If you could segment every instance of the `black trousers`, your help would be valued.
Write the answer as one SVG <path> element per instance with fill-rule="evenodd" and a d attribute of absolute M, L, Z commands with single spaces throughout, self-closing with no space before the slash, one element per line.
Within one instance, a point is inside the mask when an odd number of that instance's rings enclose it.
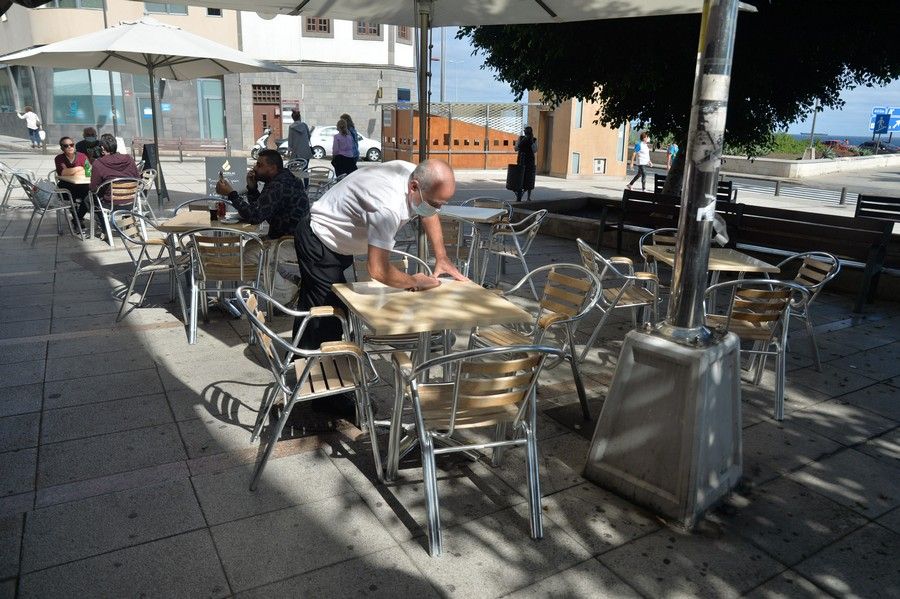
<path fill-rule="evenodd" d="M 89 188 L 87 185 L 78 185 L 63 181 L 58 181 L 57 187 L 68 190 L 72 195 L 76 209 L 76 214 L 79 219 L 83 219 L 89 208 L 88 196 Z"/>
<path fill-rule="evenodd" d="M 641 179 L 642 190 L 646 190 L 646 178 L 645 165 L 637 165 L 637 171 L 635 175 L 628 185 L 633 185 L 635 181 L 639 178 Z"/>
<path fill-rule="evenodd" d="M 346 308 L 331 289 L 332 283 L 346 283 L 344 271 L 352 265 L 353 257 L 334 252 L 324 245 L 313 232 L 310 226 L 310 217 L 306 216 L 300 223 L 295 233 L 295 248 L 299 265 L 301 278 L 297 308 L 301 312 L 316 306 L 332 306 L 346 312 Z M 310 322 L 298 344 L 301 349 L 318 349 L 322 342 L 340 340 L 342 332 L 340 322 L 333 318 L 319 318 Z M 294 335 L 299 330 L 300 319 L 296 319 L 294 325 Z"/>

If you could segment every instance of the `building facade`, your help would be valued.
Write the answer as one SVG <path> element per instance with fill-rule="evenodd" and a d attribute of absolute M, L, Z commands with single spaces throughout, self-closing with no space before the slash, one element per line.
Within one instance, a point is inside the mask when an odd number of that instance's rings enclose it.
<path fill-rule="evenodd" d="M 579 100 L 569 100 L 554 108 L 544 105 L 530 106 L 527 120 L 539 142 L 536 158 L 537 173 L 564 178 L 590 178 L 602 176 L 625 176 L 627 171 L 629 127 L 627 123 L 617 128 L 610 128 L 594 122 L 601 104 Z M 533 91 L 528 94 L 529 104 L 539 104 L 541 99 L 540 93 Z"/>
<path fill-rule="evenodd" d="M 371 23 L 284 16 L 265 18 L 253 13 L 172 4 L 107 0 L 106 19 L 110 25 L 137 20 L 146 15 L 265 60 L 271 60 L 289 68 L 294 73 L 242 74 L 186 81 L 158 81 L 159 134 L 161 138 L 228 139 L 234 149 L 249 149 L 265 125 L 273 128 L 273 139 L 285 135 L 292 108 L 298 108 L 309 125 L 333 125 L 341 113 L 350 113 L 362 134 L 378 138 L 380 127 L 379 101 L 414 100 L 415 80 L 412 29 Z M 102 132 L 112 132 L 111 95 L 115 102 L 119 133 L 129 143 L 133 137 L 152 137 L 150 86 L 148 77 L 84 69 L 48 69 L 0 65 L 0 134 L 25 137 L 25 127 L 13 111 L 31 104 L 41 117 L 50 142 L 63 135 L 79 136 L 84 127 L 93 126 Z M 96 31 L 104 28 L 103 0 L 55 0 L 39 9 L 27 9 L 15 4 L 0 20 L 0 53 L 8 53 Z"/>

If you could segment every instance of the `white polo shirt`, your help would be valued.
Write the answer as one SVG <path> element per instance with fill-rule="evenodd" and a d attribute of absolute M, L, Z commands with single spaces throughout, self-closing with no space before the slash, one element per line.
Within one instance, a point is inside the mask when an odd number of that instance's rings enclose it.
<path fill-rule="evenodd" d="M 320 199 L 312 204 L 310 210 L 312 230 L 325 246 L 339 254 L 350 255 L 367 254 L 369 245 L 388 250 L 393 249 L 396 232 L 413 216 L 408 201 L 408 180 L 416 165 L 405 161 L 392 161 L 379 165 L 362 168 L 352 173 L 325 193 Z"/>

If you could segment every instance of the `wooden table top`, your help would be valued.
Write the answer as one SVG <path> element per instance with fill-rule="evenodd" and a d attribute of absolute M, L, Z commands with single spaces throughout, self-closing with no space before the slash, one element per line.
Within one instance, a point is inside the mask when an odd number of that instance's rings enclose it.
<path fill-rule="evenodd" d="M 425 291 L 413 292 L 389 287 L 377 282 L 338 284 L 332 285 L 336 295 L 377 335 L 389 335 L 422 333 L 434 331 L 468 329 L 475 326 L 529 322 L 535 317 L 504 298 L 470 281 L 442 280 L 442 285 Z"/>
<path fill-rule="evenodd" d="M 708 271 L 735 272 L 780 273 L 780 268 L 733 249 L 728 248 L 710 247 Z M 670 266 L 674 266 L 675 250 L 673 246 L 664 246 L 644 245 L 643 249 L 644 253 Z"/>
<path fill-rule="evenodd" d="M 205 210 L 184 210 L 169 219 L 161 222 L 156 225 L 160 231 L 168 233 L 181 233 L 202 228 L 231 230 L 254 233 L 258 233 L 259 229 L 259 225 L 241 222 L 233 222 L 211 221 L 209 211 Z"/>
<path fill-rule="evenodd" d="M 78 175 L 65 176 L 59 175 L 56 177 L 58 181 L 66 182 L 71 184 L 78 185 L 90 185 L 90 178 L 82 174 Z"/>
<path fill-rule="evenodd" d="M 446 205 L 440 209 L 440 216 L 448 216 L 476 223 L 494 223 L 498 221 L 503 217 L 507 215 L 507 210 L 500 208 L 487 208 L 468 206 Z"/>

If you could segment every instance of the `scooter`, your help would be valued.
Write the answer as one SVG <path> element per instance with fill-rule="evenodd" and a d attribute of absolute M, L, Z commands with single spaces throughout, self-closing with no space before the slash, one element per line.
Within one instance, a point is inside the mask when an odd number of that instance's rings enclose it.
<path fill-rule="evenodd" d="M 272 131 L 270 127 L 265 127 L 263 131 L 263 135 L 258 138 L 255 143 L 250 152 L 250 155 L 253 160 L 257 159 L 260 151 L 268 148 L 268 140 L 271 135 Z M 289 151 L 287 138 L 283 138 L 281 139 L 276 139 L 277 148 L 282 157 L 287 157 Z"/>

